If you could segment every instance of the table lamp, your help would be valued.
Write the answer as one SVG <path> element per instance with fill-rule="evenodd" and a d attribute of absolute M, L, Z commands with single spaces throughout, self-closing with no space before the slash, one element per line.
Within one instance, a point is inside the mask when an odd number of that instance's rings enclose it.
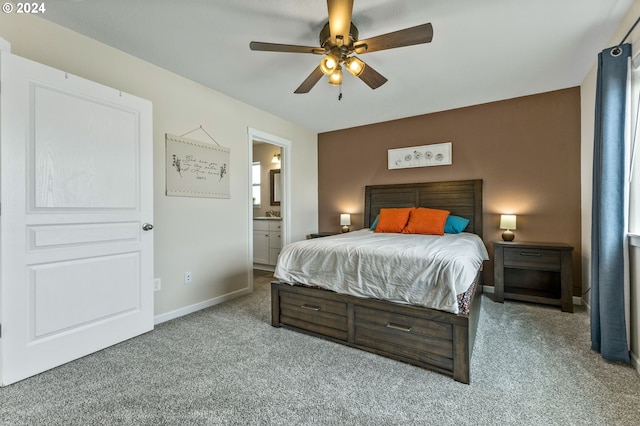
<path fill-rule="evenodd" d="M 340 214 L 340 224 L 342 227 L 341 231 L 344 233 L 349 231 L 349 227 L 351 224 L 350 218 L 350 214 Z"/>
<path fill-rule="evenodd" d="M 503 241 L 514 241 L 514 233 L 511 231 L 516 229 L 516 215 L 508 214 L 502 214 L 500 221 L 500 228 L 505 230 L 502 235 Z"/>

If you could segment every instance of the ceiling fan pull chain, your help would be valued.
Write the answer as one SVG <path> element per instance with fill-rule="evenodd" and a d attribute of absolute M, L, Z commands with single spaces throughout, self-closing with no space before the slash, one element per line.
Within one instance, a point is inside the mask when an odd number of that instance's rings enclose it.
<path fill-rule="evenodd" d="M 343 95 L 342 94 L 342 85 L 337 86 L 339 87 L 339 93 L 338 98 L 339 102 L 341 100 Z"/>

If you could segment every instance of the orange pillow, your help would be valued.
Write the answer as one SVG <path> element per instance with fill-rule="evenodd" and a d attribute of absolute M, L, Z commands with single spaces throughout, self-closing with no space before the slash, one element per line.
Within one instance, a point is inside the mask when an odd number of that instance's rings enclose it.
<path fill-rule="evenodd" d="M 378 223 L 374 232 L 397 233 L 401 233 L 408 221 L 411 211 L 415 209 L 413 206 L 409 208 L 386 208 L 380 209 L 380 215 Z"/>
<path fill-rule="evenodd" d="M 450 212 L 446 210 L 433 209 L 420 207 L 413 210 L 410 215 L 409 220 L 402 232 L 406 234 L 418 234 L 439 235 L 443 235 L 447 217 L 449 216 Z"/>

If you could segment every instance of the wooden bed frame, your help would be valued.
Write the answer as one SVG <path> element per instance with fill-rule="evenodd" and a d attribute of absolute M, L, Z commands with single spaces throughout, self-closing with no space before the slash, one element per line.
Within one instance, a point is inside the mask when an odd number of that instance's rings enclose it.
<path fill-rule="evenodd" d="M 313 287 L 275 282 L 271 283 L 272 323 L 274 327 L 284 327 L 405 362 L 452 376 L 457 381 L 468 384 L 470 380 L 470 363 L 480 310 L 482 288 L 481 271 L 477 273 L 469 315 L 455 314 L 437 310 L 374 299 L 365 299 Z M 469 218 L 470 222 L 465 232 L 477 233 L 482 239 L 482 180 L 457 181 L 367 186 L 365 190 L 365 227 L 370 227 L 381 208 L 418 206 L 449 210 L 454 215 Z"/>

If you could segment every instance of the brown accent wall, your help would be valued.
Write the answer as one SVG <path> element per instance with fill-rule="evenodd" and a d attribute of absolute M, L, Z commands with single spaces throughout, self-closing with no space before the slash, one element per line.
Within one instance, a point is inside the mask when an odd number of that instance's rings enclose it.
<path fill-rule="evenodd" d="M 318 136 L 319 231 L 339 231 L 339 213 L 352 213 L 352 230 L 363 227 L 364 186 L 368 185 L 472 179 L 484 179 L 484 240 L 492 259 L 493 253 L 491 241 L 502 238 L 498 226 L 500 213 L 517 213 L 516 241 L 561 242 L 573 245 L 574 295 L 581 295 L 580 158 L 580 89 L 576 87 L 557 91 L 325 133 Z M 433 144 L 452 141 L 452 165 L 393 170 L 387 168 L 387 149 Z M 493 285 L 493 263 L 491 259 L 485 270 L 485 284 Z"/>

